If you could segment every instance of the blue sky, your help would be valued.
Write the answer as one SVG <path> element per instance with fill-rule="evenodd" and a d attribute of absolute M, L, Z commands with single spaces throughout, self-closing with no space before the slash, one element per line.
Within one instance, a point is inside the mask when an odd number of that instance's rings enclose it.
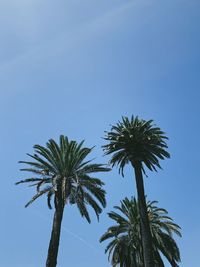
<path fill-rule="evenodd" d="M 200 4 L 198 0 L 141 1 L 113 0 L 106 1 L 76 0 L 71 1 L 63 0 L 54 1 L 40 0 L 1 0 L 0 5 L 0 78 L 1 82 L 0 99 L 1 137 L 0 141 L 1 183 L 2 188 L 0 198 L 1 211 L 0 232 L 0 265 L 6 267 L 27 267 L 44 266 L 51 228 L 53 211 L 48 210 L 45 198 L 39 200 L 25 210 L 24 205 L 34 193 L 34 189 L 23 186 L 16 187 L 14 183 L 26 175 L 19 171 L 18 161 L 27 159 L 26 153 L 32 153 L 34 144 L 44 144 L 50 138 L 58 138 L 61 133 L 78 141 L 84 139 L 87 146 L 97 145 L 91 157 L 96 157 L 96 162 L 106 163 L 108 158 L 102 156 L 102 148 L 104 131 L 109 129 L 109 125 L 115 123 L 124 115 L 137 115 L 145 119 L 153 119 L 169 136 L 169 150 L 172 159 L 162 162 L 163 169 L 156 173 L 147 172 L 149 177 L 145 179 L 146 191 L 150 200 L 158 200 L 160 207 L 166 208 L 171 216 L 182 228 L 183 237 L 177 240 L 181 250 L 182 262 L 180 266 L 199 267 L 200 212 L 199 207 L 200 198 L 199 189 L 199 153 L 200 141 L 199 136 L 200 126 L 198 117 L 200 110 L 199 102 L 200 38 L 199 32 L 200 18 Z M 106 183 L 107 198 L 108 204 L 98 224 L 94 216 L 91 226 L 82 219 L 75 208 L 66 206 L 63 225 L 58 263 L 58 267 L 70 266 L 77 267 L 95 266 L 100 267 L 110 266 L 104 253 L 105 244 L 99 244 L 98 239 L 111 223 L 106 214 L 126 196 L 136 195 L 134 178 L 132 169 L 127 166 L 125 179 L 119 176 L 116 169 L 109 173 L 100 176 Z"/>

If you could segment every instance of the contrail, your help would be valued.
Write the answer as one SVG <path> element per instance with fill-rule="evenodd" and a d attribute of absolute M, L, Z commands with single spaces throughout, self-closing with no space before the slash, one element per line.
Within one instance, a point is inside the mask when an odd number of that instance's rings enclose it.
<path fill-rule="evenodd" d="M 113 9 L 98 17 L 91 21 L 84 24 L 83 25 L 72 32 L 71 33 L 67 32 L 62 33 L 59 35 L 54 39 L 45 41 L 41 44 L 37 46 L 33 47 L 29 50 L 4 63 L 0 65 L 0 69 L 1 71 L 11 66 L 16 64 L 18 61 L 22 60 L 22 61 L 29 57 L 39 54 L 42 55 L 41 50 L 47 51 L 46 50 L 47 46 L 54 46 L 54 50 L 55 48 L 55 41 L 57 44 L 60 40 L 59 44 L 63 42 L 63 37 L 65 40 L 66 36 L 69 41 L 68 45 L 71 45 L 78 40 L 91 31 L 94 31 L 96 27 L 101 27 L 108 26 L 107 24 L 107 20 L 117 16 L 127 10 L 132 6 L 138 2 L 136 1 L 131 1 L 127 3 L 126 3 L 119 7 Z"/>
<path fill-rule="evenodd" d="M 62 230 L 68 234 L 72 236 L 83 243 L 86 246 L 98 253 L 102 255 L 100 256 L 105 255 L 101 252 L 102 251 L 98 249 L 93 245 L 81 237 L 65 227 L 66 226 L 61 226 L 61 230 Z M 39 217 L 49 222 L 49 223 L 53 223 L 52 222 L 47 216 L 45 216 L 41 213 L 37 211 L 31 212 L 33 213 Z"/>

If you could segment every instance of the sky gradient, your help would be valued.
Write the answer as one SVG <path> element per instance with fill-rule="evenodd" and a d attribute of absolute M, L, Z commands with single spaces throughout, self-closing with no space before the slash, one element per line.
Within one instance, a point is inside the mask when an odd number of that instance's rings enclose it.
<path fill-rule="evenodd" d="M 9 267 L 43 267 L 45 262 L 52 223 L 53 211 L 47 209 L 45 196 L 25 210 L 24 206 L 34 193 L 34 189 L 24 185 L 14 186 L 15 182 L 27 176 L 24 172 L 20 174 L 18 161 L 27 159 L 26 153 L 32 153 L 34 143 L 43 145 L 51 138 L 58 140 L 60 133 L 78 141 L 84 139 L 87 146 L 96 146 L 91 156 L 99 163 L 107 163 L 109 157 L 103 157 L 102 150 L 104 131 L 110 129 L 110 124 L 114 124 L 123 116 L 139 115 L 140 118 L 151 119 L 164 130 L 169 138 L 169 150 L 172 159 L 161 162 L 163 169 L 155 173 L 147 172 L 149 177 L 144 179 L 146 190 L 149 200 L 159 200 L 159 206 L 168 210 L 170 215 L 182 228 L 183 237 L 176 239 L 180 248 L 182 261 L 181 267 L 199 267 L 200 214 L 199 210 L 200 196 L 199 164 L 200 132 L 199 114 L 200 84 L 199 74 L 200 66 L 200 37 L 199 33 L 200 17 L 200 0 L 139 1 L 105 0 L 100 1 L 60 0 L 56 1 L 38 0 L 2 0 L 0 4 L 0 79 L 1 83 L 0 98 L 1 137 L 0 141 L 1 183 L 2 188 L 0 196 L 1 209 L 0 234 L 0 266 Z M 94 215 L 91 225 L 82 219 L 75 207 L 66 207 L 64 216 L 58 262 L 58 267 L 110 267 L 104 254 L 105 244 L 99 244 L 99 238 L 111 223 L 106 214 L 126 196 L 136 195 L 135 184 L 132 168 L 126 167 L 125 178 L 120 177 L 116 168 L 109 173 L 98 175 L 105 183 L 108 204 L 98 223 Z"/>

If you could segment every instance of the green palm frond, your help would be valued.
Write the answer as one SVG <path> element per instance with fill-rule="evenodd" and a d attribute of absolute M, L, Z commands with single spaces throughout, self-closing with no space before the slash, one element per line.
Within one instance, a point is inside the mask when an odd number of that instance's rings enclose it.
<path fill-rule="evenodd" d="M 165 140 L 168 139 L 163 131 L 158 127 L 153 124 L 153 120 L 146 121 L 132 116 L 130 120 L 128 117 L 122 117 L 122 121 L 120 121 L 115 125 L 112 126 L 110 131 L 106 133 L 105 140 L 109 142 L 103 146 L 104 151 L 106 155 L 112 154 L 112 157 L 110 161 L 111 166 L 117 165 L 119 168 L 119 172 L 124 176 L 123 171 L 126 164 L 131 163 L 133 166 L 138 163 L 142 164 L 142 168 L 144 172 L 144 168 L 143 165 L 152 171 L 157 170 L 157 168 L 161 168 L 159 161 L 160 159 L 169 158 L 170 154 L 166 150 L 168 147 Z"/>
<path fill-rule="evenodd" d="M 121 202 L 121 205 L 113 207 L 119 212 L 113 211 L 107 214 L 116 224 L 112 226 L 100 237 L 100 242 L 111 240 L 104 251 L 109 253 L 109 259 L 111 260 L 112 266 L 121 266 L 128 267 L 133 266 L 140 267 L 144 266 L 143 260 L 140 219 L 138 203 L 135 198 L 130 199 L 126 198 Z M 180 262 L 180 253 L 177 244 L 173 238 L 173 234 L 181 235 L 180 231 L 181 229 L 178 225 L 174 223 L 172 219 L 168 216 L 168 212 L 164 209 L 157 207 L 157 201 L 148 201 L 147 204 L 148 213 L 153 245 L 154 261 L 155 267 L 164 267 L 164 264 L 161 255 L 163 255 L 173 267 L 178 267 L 178 262 Z"/>
<path fill-rule="evenodd" d="M 29 183 L 36 182 L 40 182 L 44 179 L 40 178 L 26 178 L 28 179 L 21 180 L 15 183 L 17 185 L 23 183 L 28 183 L 31 182 Z"/>
<path fill-rule="evenodd" d="M 40 191 L 35 195 L 34 195 L 30 201 L 24 206 L 27 207 L 31 204 L 38 198 L 44 194 L 45 194 L 51 191 L 52 189 L 53 188 L 49 186 L 44 189 Z"/>
<path fill-rule="evenodd" d="M 105 191 L 103 188 L 104 183 L 100 179 L 92 177 L 91 175 L 100 172 L 106 172 L 111 169 L 103 164 L 92 163 L 91 160 L 86 160 L 86 158 L 91 152 L 93 148 L 83 147 L 84 141 L 78 143 L 75 141 L 71 141 L 65 136 L 61 135 L 58 143 L 52 139 L 47 142 L 46 146 L 36 145 L 34 147 L 34 154 L 27 154 L 31 161 L 20 161 L 19 163 L 25 164 L 27 167 L 21 169 L 21 171 L 25 171 L 34 174 L 35 177 L 28 178 L 15 183 L 18 184 L 27 183 L 31 186 L 35 186 L 37 193 L 33 197 L 26 205 L 27 206 L 41 196 L 45 194 L 47 195 L 47 203 L 49 208 L 52 208 L 51 201 L 54 196 L 54 199 L 59 197 L 62 200 L 63 204 L 68 203 L 77 205 L 81 215 L 87 219 L 90 223 L 90 217 L 87 209 L 87 205 L 91 206 L 95 212 L 97 219 L 102 211 L 102 207 L 106 207 Z"/>

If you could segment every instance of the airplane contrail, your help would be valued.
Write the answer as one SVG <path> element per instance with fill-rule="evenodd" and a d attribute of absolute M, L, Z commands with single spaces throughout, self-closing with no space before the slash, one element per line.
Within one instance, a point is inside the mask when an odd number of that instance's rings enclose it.
<path fill-rule="evenodd" d="M 0 69 L 1 71 L 11 66 L 16 64 L 18 61 L 22 60 L 22 61 L 28 57 L 32 57 L 35 58 L 35 54 L 45 55 L 44 54 L 39 52 L 44 49 L 46 52 L 46 48 L 48 45 L 53 46 L 55 50 L 55 41 L 56 43 L 60 40 L 62 44 L 63 42 L 63 38 L 66 38 L 66 34 L 68 35 L 67 37 L 69 41 L 68 45 L 73 45 L 74 42 L 77 42 L 78 39 L 83 38 L 83 36 L 92 31 L 97 27 L 102 25 L 105 21 L 105 25 L 107 29 L 107 20 L 114 17 L 127 10 L 133 5 L 137 3 L 137 1 L 131 1 L 127 3 L 125 3 L 121 6 L 113 9 L 98 17 L 93 20 L 82 25 L 74 31 L 72 33 L 66 32 L 60 34 L 54 39 L 45 41 L 41 44 L 33 47 L 29 50 L 16 56 L 16 57 L 0 65 Z"/>
<path fill-rule="evenodd" d="M 68 234 L 69 234 L 75 238 L 80 241 L 86 246 L 98 253 L 102 255 L 100 256 L 104 255 L 102 251 L 98 249 L 93 245 L 81 237 L 70 230 L 64 226 L 61 226 L 61 230 L 62 230 Z M 37 211 L 32 211 L 34 214 L 47 221 L 50 223 L 52 223 L 52 221 L 46 216 L 45 216 L 41 213 Z"/>

